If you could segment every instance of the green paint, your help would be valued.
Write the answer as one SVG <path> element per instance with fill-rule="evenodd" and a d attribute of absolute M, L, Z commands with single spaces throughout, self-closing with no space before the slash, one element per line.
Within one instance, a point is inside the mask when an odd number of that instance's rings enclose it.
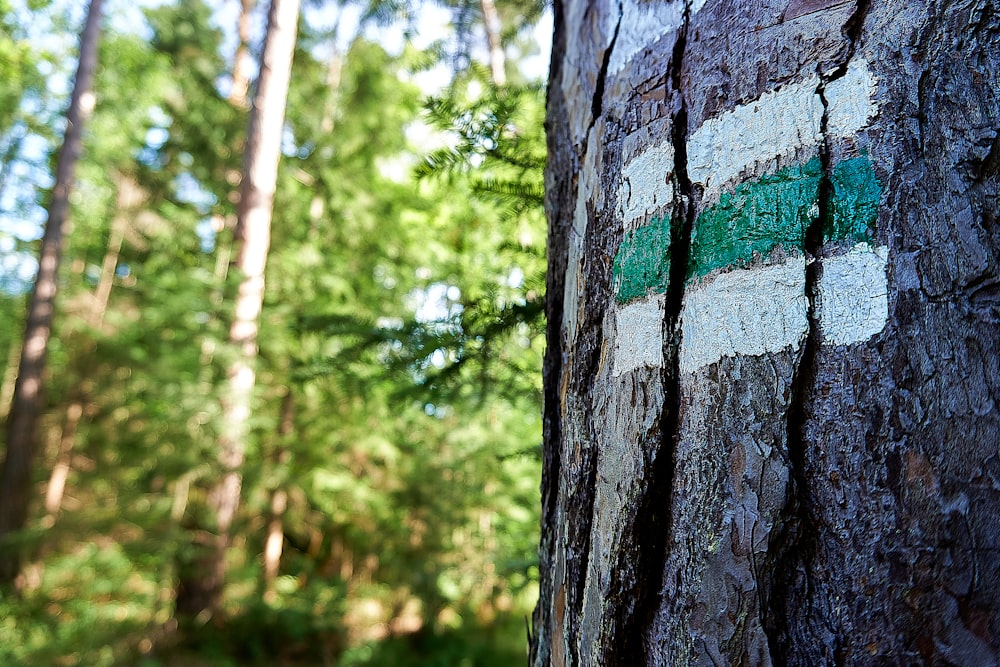
<path fill-rule="evenodd" d="M 615 257 L 613 267 L 613 277 L 617 301 L 622 303 L 654 293 L 665 292 L 669 283 L 670 247 L 670 220 L 657 218 L 647 225 L 626 233 Z"/>
<path fill-rule="evenodd" d="M 823 173 L 821 161 L 816 157 L 801 165 L 792 166 L 739 185 L 730 193 L 723 193 L 720 202 L 699 214 L 693 231 L 687 275 L 688 279 L 700 277 L 720 268 L 749 266 L 756 255 L 766 257 L 777 248 L 802 251 L 805 231 L 818 214 L 819 190 Z M 872 163 L 867 154 L 837 163 L 831 176 L 832 194 L 828 219 L 824 223 L 824 239 L 828 242 L 869 240 L 873 234 L 881 192 Z M 623 303 L 655 293 L 665 292 L 668 286 L 670 232 L 668 220 L 654 220 L 651 224 L 626 234 L 615 257 L 613 268 L 617 302 Z"/>
<path fill-rule="evenodd" d="M 831 180 L 833 188 L 830 216 L 824 223 L 824 241 L 852 240 L 856 242 L 869 241 L 873 235 L 881 193 L 881 189 L 875 174 L 873 164 L 866 154 L 862 156 L 840 162 L 834 168 Z"/>
<path fill-rule="evenodd" d="M 730 266 L 747 267 L 756 255 L 767 256 L 776 248 L 802 249 L 805 230 L 818 212 L 817 204 L 822 174 L 822 163 L 817 157 L 804 164 L 785 168 L 774 174 L 741 184 L 731 193 L 724 193 L 717 204 L 705 210 L 698 216 L 693 233 L 687 274 L 689 278 L 700 277 L 716 269 Z"/>

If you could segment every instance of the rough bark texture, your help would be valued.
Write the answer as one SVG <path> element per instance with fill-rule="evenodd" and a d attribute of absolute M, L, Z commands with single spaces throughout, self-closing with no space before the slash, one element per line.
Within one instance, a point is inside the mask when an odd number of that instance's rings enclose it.
<path fill-rule="evenodd" d="M 1000 412 L 1000 359 L 993 349 L 1000 332 L 1000 15 L 988 0 L 721 0 L 588 2 L 556 2 L 547 123 L 550 157 L 546 181 L 550 223 L 541 589 L 531 653 L 534 665 L 820 665 L 915 664 L 996 665 L 1000 660 Z"/>
<path fill-rule="evenodd" d="M 26 523 L 31 485 L 32 464 L 37 446 L 37 422 L 44 409 L 43 381 L 48 345 L 53 321 L 58 281 L 58 272 L 63 244 L 63 229 L 68 216 L 76 163 L 82 150 L 83 125 L 94 107 L 93 80 L 96 67 L 101 18 L 101 0 L 91 0 L 80 44 L 79 63 L 69 106 L 64 141 L 57 160 L 55 180 L 39 255 L 39 267 L 28 308 L 23 346 L 7 424 L 6 454 L 0 477 L 0 584 L 12 581 L 20 570 L 20 551 L 15 545 L 3 544 L 13 532 L 21 530 Z"/>

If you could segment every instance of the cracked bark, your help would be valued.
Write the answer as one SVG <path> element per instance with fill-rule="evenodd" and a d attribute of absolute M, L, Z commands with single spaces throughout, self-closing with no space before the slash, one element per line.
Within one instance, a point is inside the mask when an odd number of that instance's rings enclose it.
<path fill-rule="evenodd" d="M 907 3 L 829 0 L 774 0 L 733 3 L 624 0 L 611 12 L 601 3 L 558 3 L 548 107 L 550 252 L 540 601 L 535 613 L 532 664 L 816 664 L 1000 664 L 1000 543 L 995 518 L 1000 505 L 999 362 L 990 342 L 1000 338 L 1000 177 L 1000 16 L 986 0 L 927 0 Z M 819 165 L 806 186 L 798 240 L 694 275 L 695 242 L 721 201 L 813 160 Z M 722 314 L 699 329 L 692 324 L 712 285 L 781 268 L 790 277 L 796 268 L 800 313 L 781 326 L 802 332 L 783 345 L 736 346 L 707 361 L 690 352 L 711 340 L 711 326 L 728 327 Z M 618 299 L 612 269 L 635 229 L 669 219 L 669 279 L 660 294 Z M 856 256 L 884 263 L 884 273 L 869 273 L 856 289 L 887 305 L 877 329 L 853 309 L 833 309 L 846 267 Z M 844 164 L 871 164 L 877 208 L 863 233 L 836 237 L 835 218 L 864 207 L 859 184 L 844 180 Z M 827 309 L 870 329 L 842 340 Z M 629 309 L 661 316 L 661 333 L 625 329 L 639 322 Z M 757 197 L 752 221 L 778 218 L 784 205 Z M 720 137 L 714 150 L 690 150 L 707 126 Z M 795 142 L 776 148 L 755 136 L 780 136 L 784 122 Z M 776 324 L 743 320 L 742 328 L 782 331 Z M 644 361 L 628 364 L 618 357 L 627 353 Z M 650 155 L 663 161 L 650 176 Z M 663 354 L 644 352 L 654 342 Z"/>

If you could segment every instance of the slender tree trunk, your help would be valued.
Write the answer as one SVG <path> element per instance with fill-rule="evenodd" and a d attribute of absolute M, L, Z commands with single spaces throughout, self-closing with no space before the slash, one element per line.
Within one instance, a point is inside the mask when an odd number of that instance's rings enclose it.
<path fill-rule="evenodd" d="M 6 419 L 9 414 L 18 372 L 19 363 L 23 347 L 22 342 L 14 339 L 11 344 L 0 390 L 0 419 Z"/>
<path fill-rule="evenodd" d="M 254 0 L 240 0 L 241 9 L 237 21 L 238 44 L 233 58 L 232 85 L 228 101 L 237 108 L 244 109 L 248 106 L 248 97 L 250 77 L 253 61 L 250 50 L 250 45 Z M 232 215 L 216 215 L 212 220 L 215 237 L 215 265 L 213 273 L 215 287 L 212 294 L 212 304 L 218 308 L 222 306 L 224 295 L 224 285 L 226 281 L 231 261 L 233 241 L 230 235 L 236 224 L 236 217 Z M 207 382 L 211 379 L 211 365 L 215 350 L 215 342 L 207 336 L 201 343 L 201 366 Z M 238 169 L 227 170 L 227 180 L 235 185 L 243 180 Z M 246 147 L 245 142 L 238 142 L 234 152 L 245 152 Z"/>
<path fill-rule="evenodd" d="M 63 243 L 63 227 L 69 212 L 69 198 L 73 185 L 75 166 L 81 151 L 83 126 L 94 106 L 93 80 L 97 62 L 97 50 L 100 33 L 101 0 L 91 0 L 80 44 L 79 64 L 67 116 L 67 127 L 57 163 L 54 186 L 40 251 L 38 273 L 29 303 L 22 353 L 8 420 L 6 456 L 0 476 L 0 583 L 10 582 L 16 577 L 20 564 L 19 549 L 8 543 L 10 534 L 23 528 L 27 518 L 28 501 L 31 489 L 31 472 L 37 437 L 37 422 L 44 407 L 42 388 L 47 349 L 53 320 L 59 266 Z"/>
<path fill-rule="evenodd" d="M 541 584 L 532 651 L 534 665 L 997 665 L 1000 661 L 1000 458 L 1000 367 L 995 348 L 1000 325 L 1000 13 L 981 0 L 790 0 L 739 5 L 718 0 L 589 2 L 555 2 L 555 37 L 548 102 L 547 208 L 550 222 Z"/>
<path fill-rule="evenodd" d="M 283 516 L 286 510 L 288 497 L 286 489 L 278 488 L 271 493 L 271 515 L 269 521 L 264 553 L 265 568 L 264 573 L 265 587 L 264 598 L 265 602 L 273 602 L 276 598 L 275 583 L 279 570 L 284 541 L 283 522 Z"/>
<path fill-rule="evenodd" d="M 143 194 L 134 181 L 127 176 L 119 175 L 117 179 L 118 188 L 116 214 L 110 229 L 108 244 L 87 318 L 90 326 L 99 331 L 103 326 L 113 286 L 129 216 L 134 212 L 142 200 Z M 67 408 L 64 419 L 55 463 L 50 474 L 45 496 L 46 525 L 50 527 L 54 524 L 62 504 L 77 432 L 84 413 L 85 402 L 90 391 L 90 379 L 84 379 L 76 391 L 75 396 Z M 95 342 L 89 341 L 79 353 L 80 358 L 85 360 L 93 353 Z"/>
<path fill-rule="evenodd" d="M 271 492 L 270 516 L 264 550 L 264 600 L 271 603 L 277 595 L 274 586 L 279 570 L 284 543 L 283 517 L 287 507 L 288 492 L 280 485 Z M 274 462 L 279 466 L 283 463 L 287 453 L 285 443 L 294 430 L 294 396 L 292 388 L 288 387 L 281 406 L 281 417 L 278 432 L 278 446 L 274 454 Z"/>
<path fill-rule="evenodd" d="M 56 461 L 50 474 L 44 501 L 46 516 L 45 523 L 47 528 L 54 524 L 62 504 L 66 484 L 69 474 L 71 457 L 77 431 L 84 412 L 84 405 L 82 400 L 74 399 L 67 409 L 60 435 Z"/>
<path fill-rule="evenodd" d="M 252 28 L 252 14 L 254 7 L 254 0 L 239 0 L 241 7 L 237 27 L 238 45 L 234 56 L 232 82 L 229 99 L 230 103 L 238 107 L 246 107 L 248 103 L 248 98 L 250 75 L 253 65 L 253 59 L 250 52 L 250 43 Z"/>
<path fill-rule="evenodd" d="M 264 272 L 270 240 L 270 228 L 290 72 L 296 36 L 299 5 L 298 0 L 271 0 L 260 76 L 249 123 L 248 140 L 235 235 L 237 253 L 234 266 L 242 276 L 233 308 L 235 312 L 228 339 L 237 351 L 237 357 L 227 371 L 228 379 L 222 403 L 223 412 L 218 451 L 222 477 L 210 492 L 209 504 L 214 517 L 214 525 L 204 551 L 182 570 L 178 586 L 177 613 L 183 616 L 210 615 L 219 609 L 225 577 L 227 551 L 231 541 L 231 529 L 240 498 L 242 476 L 241 472 L 249 429 L 257 352 L 257 336 L 264 293 Z"/>
<path fill-rule="evenodd" d="M 494 84 L 501 86 L 506 84 L 506 60 L 501 38 L 501 21 L 493 0 L 481 0 L 481 9 L 483 16 L 483 23 L 486 34 L 490 61 L 491 74 Z"/>
<path fill-rule="evenodd" d="M 129 223 L 129 217 L 134 215 L 144 198 L 144 194 L 130 177 L 121 174 L 118 178 L 117 212 L 109 231 L 109 238 L 98 282 L 95 288 L 90 315 L 90 326 L 98 330 L 103 327 L 118 266 L 125 233 Z"/>
<path fill-rule="evenodd" d="M 252 35 L 252 14 L 255 0 L 239 0 L 241 9 L 237 21 L 238 44 L 234 55 L 232 67 L 232 85 L 229 97 L 230 104 L 240 109 L 245 109 L 250 105 L 248 97 L 253 60 L 250 49 L 250 42 Z M 213 300 L 221 304 L 223 289 L 231 260 L 232 244 L 229 234 L 234 228 L 236 223 L 235 216 L 227 215 L 212 221 L 215 234 L 215 244 L 216 264 L 214 274 L 218 288 L 213 296 Z M 202 351 L 204 356 L 203 367 L 210 365 L 213 352 L 211 342 L 203 343 Z M 241 173 L 236 169 L 227 170 L 227 180 L 234 185 L 241 182 Z M 245 152 L 246 146 L 241 140 L 234 149 L 236 153 Z"/>

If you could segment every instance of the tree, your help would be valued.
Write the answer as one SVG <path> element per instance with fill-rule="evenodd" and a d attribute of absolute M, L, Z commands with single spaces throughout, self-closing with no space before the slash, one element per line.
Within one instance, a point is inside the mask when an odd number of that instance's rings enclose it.
<path fill-rule="evenodd" d="M 271 218 L 283 132 L 286 100 L 297 31 L 299 0 L 271 0 L 260 75 L 249 122 L 248 137 L 235 233 L 237 251 L 234 266 L 239 273 L 238 292 L 234 301 L 234 314 L 229 333 L 229 341 L 237 351 L 227 371 L 228 382 L 222 401 L 222 420 L 218 454 L 222 477 L 210 492 L 209 503 L 214 516 L 213 543 L 204 558 L 199 558 L 194 569 L 182 572 L 178 582 L 177 611 L 184 616 L 196 616 L 205 611 L 216 611 L 220 605 L 232 524 L 239 503 L 242 478 L 241 471 L 245 454 L 255 377 L 254 365 L 257 357 L 257 337 L 264 296 L 264 277 L 270 239 Z"/>
<path fill-rule="evenodd" d="M 47 349 L 53 320 L 64 225 L 68 216 L 75 166 L 81 151 L 84 124 L 94 107 L 93 82 L 100 32 L 101 0 L 91 0 L 80 42 L 79 62 L 68 112 L 64 141 L 58 157 L 51 200 L 39 254 L 39 267 L 28 308 L 23 347 L 7 425 L 6 455 L 0 477 L 0 541 L 9 543 L 0 546 L 0 582 L 10 582 L 17 576 L 20 564 L 20 550 L 9 542 L 12 533 L 23 528 L 26 520 L 31 483 L 32 460 L 37 446 L 37 421 L 44 408 L 44 399 L 42 391 Z"/>
<path fill-rule="evenodd" d="M 222 391 L 234 349 L 225 342 L 239 270 L 223 283 L 229 243 L 238 197 L 231 196 L 244 150 L 247 112 L 229 102 L 235 40 L 225 47 L 215 13 L 200 0 L 176 0 L 145 10 L 147 26 L 124 4 L 107 13 L 94 89 L 100 103 L 88 121 L 60 274 L 59 305 L 48 356 L 47 407 L 42 419 L 28 528 L 17 538 L 24 548 L 20 595 L 0 598 L 0 664 L 231 662 L 237 664 L 510 664 L 524 653 L 524 613 L 533 605 L 541 390 L 539 324 L 544 268 L 542 84 L 523 87 L 510 3 L 500 3 L 509 85 L 494 89 L 488 68 L 477 62 L 456 76 L 455 93 L 424 108 L 414 75 L 441 61 L 441 48 L 390 50 L 370 39 L 338 40 L 340 62 L 326 62 L 330 17 L 310 14 L 300 23 L 284 126 L 255 372 L 256 378 L 237 514 L 232 525 L 222 609 L 205 628 L 168 622 L 178 576 L 197 539 L 212 553 L 216 527 L 207 495 L 222 476 L 217 460 Z M 33 176 L 46 180 L 48 163 L 31 135 L 9 178 L 4 201 L 34 202 L 17 170 L 31 158 Z M 37 21 L 18 10 L 11 19 L 18 32 L 62 49 L 75 24 Z M 43 130 L 45 143 L 55 136 L 63 111 L 47 100 L 43 115 L 29 105 L 7 137 Z M 0 290 L 0 344 L 13 340 L 25 307 L 22 294 Z M 443 146 L 455 151 L 419 182 L 412 173 L 427 151 Z M 57 53 L 41 70 L 58 81 L 63 59 Z M 55 523 L 40 511 L 45 490 L 60 515 Z M 34 13 L 80 16 L 62 3 Z M 5 241 L 0 254 L 5 269 L 12 259 Z M 48 486 L 39 467 L 53 469 Z"/>
<path fill-rule="evenodd" d="M 619 3 L 555 2 L 555 36 L 548 102 L 547 207 L 550 225 L 540 601 L 534 616 L 533 664 L 789 664 L 996 664 L 1000 657 L 1000 544 L 997 540 L 1000 361 L 992 347 L 1000 335 L 1000 66 L 1000 16 L 990 4 L 970 1 L 738 3 L 623 0 Z"/>

